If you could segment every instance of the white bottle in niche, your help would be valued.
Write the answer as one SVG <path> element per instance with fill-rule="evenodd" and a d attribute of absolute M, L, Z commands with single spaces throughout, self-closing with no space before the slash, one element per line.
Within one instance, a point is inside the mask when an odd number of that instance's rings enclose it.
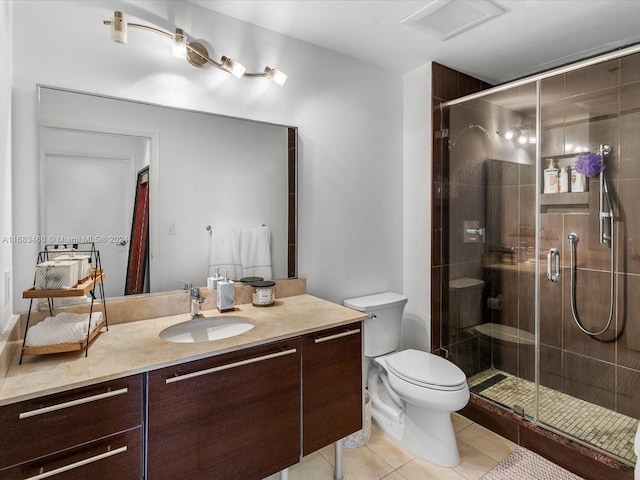
<path fill-rule="evenodd" d="M 217 309 L 221 312 L 233 311 L 235 308 L 235 286 L 233 281 L 229 280 L 227 269 L 224 272 L 224 279 L 217 282 Z"/>
<path fill-rule="evenodd" d="M 564 193 L 569 192 L 569 176 L 567 171 L 567 167 L 561 167 L 560 173 L 559 176 L 559 192 Z"/>
<path fill-rule="evenodd" d="M 559 190 L 559 171 L 555 163 L 555 159 L 549 159 L 548 168 L 544 170 L 544 193 L 557 193 Z"/>
<path fill-rule="evenodd" d="M 586 192 L 587 186 L 586 175 L 582 173 L 577 172 L 574 167 L 571 171 L 571 192 Z"/>

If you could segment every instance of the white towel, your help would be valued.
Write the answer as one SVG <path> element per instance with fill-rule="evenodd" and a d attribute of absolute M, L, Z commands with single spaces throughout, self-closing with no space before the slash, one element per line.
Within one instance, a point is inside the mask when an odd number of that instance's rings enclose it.
<path fill-rule="evenodd" d="M 63 312 L 54 317 L 48 317 L 41 322 L 29 328 L 26 341 L 25 346 L 30 347 L 37 347 L 69 343 L 75 343 L 85 341 L 87 336 L 87 329 L 89 325 L 89 314 L 80 314 Z M 91 316 L 91 331 L 93 331 L 102 320 L 102 312 L 93 312 Z"/>
<path fill-rule="evenodd" d="M 269 279 L 273 279 L 271 253 L 271 233 L 269 227 L 265 226 L 260 226 L 256 227 L 247 227 L 242 229 L 241 242 L 241 251 L 242 277 L 248 277 L 255 276 Z"/>
<path fill-rule="evenodd" d="M 219 273 L 222 275 L 226 269 L 231 279 L 238 279 L 242 277 L 241 252 L 241 229 L 234 227 L 227 228 L 213 228 L 211 232 L 209 259 L 209 276 L 215 275 L 215 266 L 219 267 Z"/>

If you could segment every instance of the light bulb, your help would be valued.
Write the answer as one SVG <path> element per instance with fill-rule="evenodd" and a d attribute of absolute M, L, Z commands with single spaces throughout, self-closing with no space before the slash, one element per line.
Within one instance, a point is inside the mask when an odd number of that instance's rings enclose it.
<path fill-rule="evenodd" d="M 221 58 L 222 68 L 238 78 L 241 78 L 244 74 L 246 70 L 246 67 L 234 60 L 225 56 Z"/>
<path fill-rule="evenodd" d="M 182 29 L 176 28 L 175 34 L 173 35 L 172 44 L 172 52 L 174 57 L 181 58 L 186 58 L 187 46 L 186 36 L 184 34 Z"/>
<path fill-rule="evenodd" d="M 111 21 L 111 39 L 115 42 L 125 44 L 127 43 L 127 24 L 125 20 L 122 12 L 118 11 L 114 11 L 114 15 Z"/>
<path fill-rule="evenodd" d="M 509 140 L 513 138 L 514 136 L 514 132 L 512 130 L 508 130 L 504 135 L 504 138 Z"/>
<path fill-rule="evenodd" d="M 274 68 L 266 67 L 265 70 L 266 77 L 271 80 L 279 86 L 283 86 L 287 79 L 288 78 L 286 74 Z"/>
<path fill-rule="evenodd" d="M 525 135 L 520 135 L 518 138 L 518 143 L 522 145 L 523 145 L 528 142 L 528 137 Z"/>

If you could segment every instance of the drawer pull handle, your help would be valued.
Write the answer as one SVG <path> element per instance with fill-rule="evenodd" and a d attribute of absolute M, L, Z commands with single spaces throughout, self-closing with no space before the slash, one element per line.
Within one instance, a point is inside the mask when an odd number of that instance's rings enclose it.
<path fill-rule="evenodd" d="M 107 392 L 75 400 L 54 405 L 20 413 L 19 415 L 19 419 L 23 419 L 59 410 L 108 398 L 128 393 L 128 387 L 116 390 Z"/>
<path fill-rule="evenodd" d="M 336 339 L 355 334 L 360 333 L 360 329 L 354 329 L 356 330 L 351 330 L 324 337 L 313 339 L 316 344 Z"/>
<path fill-rule="evenodd" d="M 166 384 L 168 384 L 192 378 L 217 372 L 241 366 L 271 359 L 295 353 L 297 352 L 296 348 L 277 352 L 232 363 L 226 364 L 211 368 L 169 378 L 166 379 Z"/>
<path fill-rule="evenodd" d="M 124 446 L 117 449 L 108 451 L 104 453 L 67 465 L 58 468 L 50 471 L 26 478 L 25 480 L 40 480 L 89 464 L 127 451 L 128 446 Z"/>

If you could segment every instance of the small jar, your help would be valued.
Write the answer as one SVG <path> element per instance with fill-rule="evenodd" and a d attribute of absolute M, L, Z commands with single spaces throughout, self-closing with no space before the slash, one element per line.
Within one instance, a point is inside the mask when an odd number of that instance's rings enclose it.
<path fill-rule="evenodd" d="M 275 300 L 275 281 L 259 281 L 251 283 L 251 285 L 253 287 L 252 300 L 252 305 L 261 307 L 273 305 Z"/>

